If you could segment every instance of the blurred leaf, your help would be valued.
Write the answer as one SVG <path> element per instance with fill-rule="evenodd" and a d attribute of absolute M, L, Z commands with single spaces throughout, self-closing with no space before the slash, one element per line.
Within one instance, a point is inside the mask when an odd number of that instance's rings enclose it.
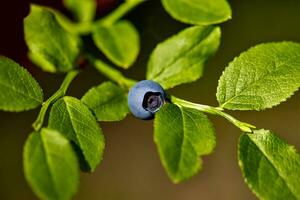
<path fill-rule="evenodd" d="M 229 5 L 226 0 L 162 0 L 163 5 L 166 11 L 174 18 L 184 23 L 199 25 L 208 25 L 220 23 L 231 19 L 231 9 Z"/>
<path fill-rule="evenodd" d="M 300 155 L 296 152 L 295 148 L 291 146 L 268 130 L 258 130 L 251 134 L 244 134 L 240 137 L 239 146 L 239 163 L 246 182 L 250 188 L 260 199 L 271 200 L 279 200 L 286 199 L 293 200 L 300 199 Z"/>
<path fill-rule="evenodd" d="M 139 36 L 137 31 L 133 25 L 128 21 L 122 20 L 110 25 L 99 24 L 94 30 L 93 34 L 93 38 L 97 47 L 115 64 L 125 69 L 129 68 L 133 64 L 136 59 L 139 52 L 140 46 Z"/>
<path fill-rule="evenodd" d="M 77 20 L 80 22 L 90 22 L 94 19 L 96 12 L 97 4 L 95 0 L 63 0 L 65 6 L 72 12 L 76 19 Z"/>
<path fill-rule="evenodd" d="M 165 89 L 174 87 L 174 86 L 194 81 L 198 79 L 202 75 L 204 63 L 209 57 L 215 53 L 219 46 L 221 33 L 219 28 L 210 26 L 209 27 L 195 26 L 193 27 L 187 28 L 176 35 L 157 45 L 157 46 L 152 53 L 148 64 L 147 73 L 147 79 L 151 79 L 161 84 Z"/>
<path fill-rule="evenodd" d="M 44 9 L 46 9 L 55 15 L 57 21 L 62 27 L 64 29 L 68 32 L 74 35 L 87 35 L 90 33 L 93 26 L 91 23 L 78 23 L 73 21 L 66 16 L 62 13 L 54 8 L 48 7 L 43 6 Z"/>
<path fill-rule="evenodd" d="M 64 97 L 56 102 L 51 109 L 49 118 L 49 122 L 48 127 L 59 131 L 63 134 L 70 140 L 75 143 L 75 147 L 78 151 L 80 160 L 82 165 L 81 166 L 82 170 L 94 171 L 96 167 L 100 162 L 102 158 L 104 149 L 104 139 L 102 131 L 99 126 L 95 118 L 92 114 L 90 110 L 79 100 L 73 97 Z"/>
<path fill-rule="evenodd" d="M 43 94 L 42 89 L 37 82 L 26 69 L 18 65 L 17 63 L 10 59 L 2 56 L 0 56 L 0 110 L 9 111 L 22 111 L 32 109 L 42 104 L 43 100 Z"/>
<path fill-rule="evenodd" d="M 33 132 L 27 139 L 24 149 L 24 165 L 25 177 L 33 190 L 39 198 L 53 200 L 68 200 L 74 195 L 78 187 L 79 181 L 79 168 L 77 159 L 69 141 L 58 132 L 50 129 L 42 129 L 41 132 Z"/>
<path fill-rule="evenodd" d="M 29 54 L 30 58 L 39 66 L 44 70 L 50 72 L 66 72 L 71 70 L 75 68 L 77 59 L 80 52 L 79 45 L 80 47 L 80 42 L 79 38 L 71 34 L 62 28 L 60 24 L 57 21 L 55 16 L 49 9 L 32 4 L 30 14 L 25 18 L 24 22 L 25 40 L 27 44 L 30 51 Z"/>
<path fill-rule="evenodd" d="M 127 104 L 127 100 L 126 93 L 123 89 L 116 85 L 110 82 L 106 82 L 96 87 L 91 88 L 82 98 L 82 102 L 88 106 L 92 110 L 96 117 L 98 121 L 119 121 L 125 118 L 129 111 Z"/>
<path fill-rule="evenodd" d="M 261 110 L 275 106 L 286 100 L 288 98 L 300 87 L 300 44 L 291 42 L 279 42 L 275 43 L 271 43 L 261 44 L 254 47 L 243 53 L 232 61 L 223 73 L 219 81 L 219 85 L 217 91 L 217 98 L 221 107 L 232 110 Z"/>
<path fill-rule="evenodd" d="M 197 110 L 183 107 L 178 107 L 172 104 L 167 104 L 156 114 L 154 124 L 154 139 L 158 149 L 161 161 L 169 176 L 176 184 L 191 177 L 197 173 L 201 167 L 202 163 L 199 156 L 208 154 L 212 152 L 216 143 L 216 139 L 212 125 L 206 116 Z"/>

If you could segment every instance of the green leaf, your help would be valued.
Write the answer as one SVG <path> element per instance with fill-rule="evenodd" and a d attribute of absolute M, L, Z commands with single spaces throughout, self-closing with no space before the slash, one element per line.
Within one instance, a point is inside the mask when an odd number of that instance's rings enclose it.
<path fill-rule="evenodd" d="M 35 5 L 32 4 L 30 14 L 25 18 L 24 23 L 25 40 L 29 49 L 29 55 L 33 62 L 35 63 L 44 70 L 50 72 L 66 72 L 71 70 L 75 68 L 77 59 L 80 52 L 80 42 L 79 38 L 71 34 L 62 28 L 60 24 L 58 23 L 54 14 L 47 8 Z"/>
<path fill-rule="evenodd" d="M 219 28 L 210 26 L 209 27 L 195 26 L 186 29 L 174 36 L 159 44 L 152 53 L 147 68 L 147 79 L 151 79 L 158 82 L 166 89 L 185 83 L 191 82 L 197 80 L 202 75 L 204 63 L 209 57 L 215 53 L 219 46 L 221 33 Z"/>
<path fill-rule="evenodd" d="M 79 184 L 79 170 L 78 161 L 69 141 L 58 132 L 50 129 L 42 129 L 41 132 L 33 132 L 28 138 L 25 144 L 23 158 L 25 176 L 29 184 L 37 196 L 42 199 L 55 200 L 69 200 L 75 193 Z"/>
<path fill-rule="evenodd" d="M 111 82 L 106 82 L 96 87 L 91 88 L 82 98 L 82 102 L 88 106 L 92 110 L 96 117 L 98 121 L 119 121 L 125 118 L 129 111 L 127 104 L 127 98 L 126 93 L 123 89 L 116 85 Z"/>
<path fill-rule="evenodd" d="M 246 182 L 251 189 L 260 199 L 271 200 L 280 200 L 284 199 L 295 200 L 300 199 L 300 155 L 297 153 L 295 148 L 285 142 L 268 130 L 258 130 L 251 134 L 244 134 L 240 137 L 239 146 L 239 164 Z"/>
<path fill-rule="evenodd" d="M 96 12 L 96 8 L 97 4 L 95 0 L 63 0 L 64 5 L 70 10 L 71 10 L 77 21 L 78 20 L 80 22 L 90 22 L 94 19 Z"/>
<path fill-rule="evenodd" d="M 223 73 L 219 81 L 217 92 L 217 98 L 221 107 L 232 110 L 261 110 L 275 106 L 289 98 L 300 87 L 300 44 L 291 42 L 279 42 L 275 43 L 271 43 L 261 44 L 254 47 L 243 53 L 232 61 Z"/>
<path fill-rule="evenodd" d="M 187 179 L 196 174 L 201 167 L 202 163 L 199 156 L 211 153 L 215 146 L 216 140 L 213 126 L 204 114 L 194 109 L 182 107 L 178 107 L 173 104 L 167 104 L 156 114 L 154 124 L 154 140 L 157 146 L 162 163 L 170 178 L 176 183 Z"/>
<path fill-rule="evenodd" d="M 56 102 L 53 106 L 50 112 L 49 121 L 48 127 L 59 131 L 63 134 L 70 140 L 74 143 L 82 165 L 81 166 L 82 169 L 88 171 L 94 171 L 96 167 L 100 162 L 102 158 L 104 149 L 104 137 L 102 131 L 99 126 L 95 118 L 92 114 L 90 110 L 79 100 L 73 97 L 64 97 Z"/>
<path fill-rule="evenodd" d="M 162 0 L 163 5 L 166 11 L 175 19 L 184 23 L 199 25 L 209 25 L 223 22 L 231 19 L 231 9 L 229 5 L 226 0 Z"/>
<path fill-rule="evenodd" d="M 96 45 L 113 63 L 125 69 L 129 68 L 133 64 L 136 59 L 139 52 L 140 46 L 139 36 L 137 31 L 133 25 L 128 21 L 122 20 L 110 25 L 101 24 L 96 27 L 93 33 L 93 38 Z"/>
<path fill-rule="evenodd" d="M 70 33 L 79 37 L 81 35 L 87 35 L 90 33 L 93 26 L 92 23 L 86 22 L 85 24 L 84 22 L 82 23 L 75 22 L 70 19 L 65 15 L 59 11 L 53 8 L 49 7 L 43 6 L 43 8 L 49 11 L 54 14 L 57 21 L 61 26 L 63 29 Z M 80 46 L 80 42 L 79 40 L 79 44 Z"/>
<path fill-rule="evenodd" d="M 25 68 L 21 67 L 17 63 L 10 59 L 2 56 L 0 56 L 0 110 L 9 111 L 22 111 L 32 109 L 42 104 L 43 100 L 43 93 L 41 88 L 38 83 Z"/>

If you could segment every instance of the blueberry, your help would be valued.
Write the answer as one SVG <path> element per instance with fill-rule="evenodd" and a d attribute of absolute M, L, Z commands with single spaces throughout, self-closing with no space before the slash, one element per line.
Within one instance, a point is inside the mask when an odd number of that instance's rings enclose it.
<path fill-rule="evenodd" d="M 156 82 L 149 80 L 142 80 L 133 86 L 130 90 L 128 96 L 128 105 L 132 114 L 137 118 L 146 120 L 149 119 L 153 119 L 155 113 L 162 107 L 166 100 L 166 94 L 163 88 Z"/>

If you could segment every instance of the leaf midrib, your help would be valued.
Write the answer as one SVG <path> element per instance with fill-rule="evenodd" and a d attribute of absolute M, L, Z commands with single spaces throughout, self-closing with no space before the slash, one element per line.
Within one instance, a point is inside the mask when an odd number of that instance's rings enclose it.
<path fill-rule="evenodd" d="M 106 55 L 109 59 L 113 60 L 116 64 L 120 65 L 124 65 L 124 60 L 125 60 L 124 56 L 120 50 L 121 48 L 117 41 L 116 43 L 117 38 L 115 34 L 116 30 L 115 31 L 116 27 L 109 27 L 101 26 L 98 28 L 102 28 L 102 27 L 107 29 L 106 31 L 112 36 L 113 40 L 112 44 L 113 48 L 112 48 L 115 53 L 112 53 L 112 51 L 108 50 L 110 48 L 106 48 L 106 44 L 102 43 L 103 42 L 98 40 L 100 39 L 97 39 L 101 37 L 96 37 L 96 39 L 98 42 L 99 43 L 99 47 L 101 47 L 101 50 L 106 53 Z M 96 33 L 98 36 L 100 35 L 97 31 Z M 101 38 L 103 38 L 102 35 Z"/>
<path fill-rule="evenodd" d="M 94 108 L 99 109 L 105 105 L 109 104 L 110 105 L 114 107 L 114 103 L 117 102 L 121 103 L 122 101 L 120 100 L 124 100 L 123 96 L 121 95 L 116 95 L 116 96 L 109 98 L 106 100 L 100 103 L 96 104 L 97 106 Z"/>
<path fill-rule="evenodd" d="M 38 99 L 32 96 L 27 94 L 15 89 L 15 88 L 8 85 L 0 81 L 0 85 L 1 85 L 8 88 L 9 89 L 10 89 L 16 93 L 17 93 L 25 97 L 29 97 L 28 98 L 33 100 L 39 103 L 40 103 L 42 102 Z"/>
<path fill-rule="evenodd" d="M 296 197 L 289 185 L 284 176 L 279 173 L 281 171 L 277 169 L 272 161 L 272 159 L 268 157 L 268 156 L 260 147 L 253 139 L 252 141 L 252 139 L 247 133 L 247 136 L 253 143 L 263 155 L 270 164 L 274 169 L 277 173 L 279 177 L 283 180 L 284 183 L 287 187 L 290 192 L 295 198 L 296 199 L 297 199 L 297 195 Z M 258 134 L 260 133 L 255 133 Z"/>
<path fill-rule="evenodd" d="M 82 148 L 82 144 L 80 139 L 78 138 L 78 134 L 75 128 L 75 125 L 73 124 L 73 120 L 76 119 L 77 122 L 80 123 L 84 123 L 79 120 L 77 120 L 77 119 L 72 117 L 71 112 L 69 108 L 69 107 L 74 109 L 78 111 L 79 112 L 78 110 L 69 104 L 68 103 L 67 101 L 63 100 L 66 107 L 66 108 L 70 121 L 74 134 L 80 148 L 83 152 L 84 156 L 84 160 L 88 163 L 89 167 L 93 168 L 95 166 L 91 166 L 91 164 L 89 160 L 88 161 L 89 156 L 88 156 L 89 154 L 87 153 L 85 148 Z M 86 136 L 82 134 L 80 135 L 82 136 L 88 140 L 91 141 L 91 139 Z M 99 148 L 95 145 L 93 145 L 96 147 L 97 150 Z M 92 141 L 91 144 L 94 144 Z"/>
<path fill-rule="evenodd" d="M 225 108 L 226 104 L 230 103 L 232 101 L 236 98 L 242 95 L 243 92 L 261 82 L 262 80 L 263 82 L 265 78 L 281 70 L 282 70 L 282 66 L 285 66 L 291 60 L 295 59 L 299 57 L 300 57 L 300 55 L 298 55 L 290 58 L 286 61 L 282 63 L 278 66 L 275 66 L 276 70 L 269 72 L 265 73 L 265 74 L 258 78 L 257 77 L 257 81 L 254 81 L 252 82 L 240 91 L 239 94 L 236 95 L 232 97 L 226 101 L 222 104 L 221 103 L 220 107 Z M 241 71 L 241 66 L 240 69 Z M 226 86 L 225 89 L 226 91 Z M 226 84 L 226 81 L 225 82 Z M 236 87 L 236 84 L 235 85 Z"/>
<path fill-rule="evenodd" d="M 39 135 L 41 139 L 42 145 L 41 145 L 43 150 L 45 154 L 46 165 L 48 169 L 50 175 L 50 179 L 53 185 L 52 185 L 55 192 L 55 196 L 57 197 L 61 196 L 58 193 L 58 191 L 56 187 L 56 182 L 54 180 L 53 172 L 52 172 L 50 163 L 48 155 L 49 155 L 46 146 L 45 148 L 45 143 L 43 138 L 43 134 L 40 132 L 37 134 L 41 134 Z"/>
<path fill-rule="evenodd" d="M 203 30 L 205 33 L 201 38 L 201 39 L 196 42 L 189 48 L 185 51 L 179 54 L 173 59 L 170 63 L 163 67 L 161 67 L 161 70 L 155 74 L 151 75 L 150 79 L 158 79 L 159 76 L 164 73 L 165 69 L 166 70 L 180 59 L 186 54 L 187 54 L 194 49 L 199 45 L 201 45 L 204 40 L 215 30 L 215 27 L 207 27 Z M 174 37 L 176 37 L 175 35 Z"/>
<path fill-rule="evenodd" d="M 71 115 L 71 111 L 69 109 L 69 103 L 68 105 L 67 101 L 63 100 L 64 104 L 65 104 L 66 110 L 68 114 L 67 116 L 69 117 L 70 123 L 72 127 L 75 137 L 80 148 L 81 149 L 84 151 L 82 152 L 86 152 L 83 150 L 79 139 L 77 134 L 75 130 L 75 127 L 73 123 Z"/>
<path fill-rule="evenodd" d="M 68 68 L 71 67 L 72 69 L 72 63 L 69 59 L 67 55 L 65 54 L 65 50 L 57 43 L 56 39 L 50 35 L 49 36 L 49 31 L 44 31 L 43 33 L 47 34 L 48 37 L 46 37 L 52 41 L 51 44 L 52 42 L 56 48 L 60 53 L 61 56 L 62 54 L 63 60 L 64 60 L 68 63 L 65 63 L 69 65 Z M 67 34 L 65 35 L 66 37 L 68 42 L 70 42 L 68 33 L 62 32 L 62 26 L 61 28 L 59 24 L 56 20 L 56 17 L 50 13 L 52 18 L 53 16 L 55 21 L 56 22 L 54 22 L 57 27 L 57 28 L 61 30 L 59 30 L 60 34 Z M 45 22 L 42 24 L 41 25 L 43 28 L 44 29 L 48 30 L 48 28 L 49 27 L 45 26 Z M 51 30 L 53 24 L 51 22 Z M 31 34 L 30 35 L 34 37 L 36 37 Z M 48 17 L 47 20 L 49 20 L 50 19 Z M 39 50 L 37 53 L 39 54 Z M 46 23 L 48 24 L 49 21 Z M 56 69 L 55 65 L 54 68 Z M 50 64 L 53 65 L 53 63 Z M 58 37 L 54 37 L 56 38 Z M 35 44 L 34 45 L 35 47 Z"/>
<path fill-rule="evenodd" d="M 180 110 L 181 114 L 182 118 L 181 116 L 182 122 L 182 134 L 183 132 L 182 141 L 180 147 L 180 152 L 179 157 L 176 168 L 176 174 L 177 176 L 180 168 L 180 165 L 182 161 L 183 147 L 184 143 L 188 140 L 190 140 L 191 146 L 195 153 L 196 153 L 197 157 L 198 155 L 193 143 L 192 143 L 190 139 L 185 133 L 186 133 L 185 128 L 185 124 L 184 115 L 182 110 L 179 106 L 178 109 Z"/>
<path fill-rule="evenodd" d="M 111 104 L 114 99 L 123 99 L 124 96 L 123 93 L 124 95 L 123 90 L 121 94 L 121 91 L 117 91 L 116 88 L 110 88 L 112 93 L 109 93 L 113 95 L 111 95 L 103 101 L 99 101 L 95 104 L 94 104 L 96 109 L 98 109 L 102 107 L 104 105 L 102 104 L 107 104 L 107 103 Z M 97 93 L 98 92 L 97 89 L 98 88 L 93 88 L 96 90 L 93 90 Z M 113 92 L 117 92 L 118 93 L 113 93 Z"/>

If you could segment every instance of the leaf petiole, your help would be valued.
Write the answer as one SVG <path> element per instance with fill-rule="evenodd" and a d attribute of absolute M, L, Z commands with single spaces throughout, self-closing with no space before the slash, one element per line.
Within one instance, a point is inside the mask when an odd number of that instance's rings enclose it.
<path fill-rule="evenodd" d="M 131 10 L 140 4 L 146 1 L 147 0 L 128 0 L 126 1 L 118 7 L 110 14 L 103 18 L 99 20 L 94 23 L 94 26 L 100 23 L 102 24 L 109 25 L 113 24 L 114 23 L 121 18 Z"/>
<path fill-rule="evenodd" d="M 146 1 L 144 0 L 127 0 L 109 14 L 103 18 L 93 21 L 95 22 L 87 23 L 77 23 L 72 21 L 68 18 L 58 11 L 54 10 L 52 10 L 56 15 L 57 16 L 59 21 L 65 25 L 65 27 L 73 33 L 81 35 L 86 35 L 93 31 L 94 29 L 100 25 L 105 25 L 109 26 L 113 24 L 118 20 L 128 13 L 131 10 L 140 4 Z"/>
<path fill-rule="evenodd" d="M 100 73 L 104 75 L 111 80 L 115 82 L 122 87 L 126 89 L 130 89 L 136 82 L 137 81 L 124 77 L 121 72 L 113 68 L 104 62 L 99 59 L 94 58 L 92 55 L 86 55 L 86 57 L 89 61 Z"/>
<path fill-rule="evenodd" d="M 173 96 L 171 96 L 171 102 L 175 104 L 180 107 L 186 107 L 191 108 L 207 113 L 215 115 L 218 115 L 223 117 L 233 124 L 237 127 L 244 132 L 252 133 L 253 131 L 251 130 L 256 128 L 256 127 L 250 124 L 243 122 L 240 121 L 236 119 L 232 116 L 224 112 L 222 108 L 218 107 L 214 107 L 206 105 L 198 104 L 186 101 Z"/>
<path fill-rule="evenodd" d="M 73 79 L 76 77 L 79 72 L 80 71 L 74 70 L 72 71 L 71 71 L 67 74 L 60 87 L 50 98 L 43 103 L 38 116 L 34 123 L 33 122 L 32 126 L 36 132 L 40 130 L 42 126 L 44 121 L 45 115 L 50 105 L 51 105 L 59 99 L 65 95 L 68 88 Z"/>

